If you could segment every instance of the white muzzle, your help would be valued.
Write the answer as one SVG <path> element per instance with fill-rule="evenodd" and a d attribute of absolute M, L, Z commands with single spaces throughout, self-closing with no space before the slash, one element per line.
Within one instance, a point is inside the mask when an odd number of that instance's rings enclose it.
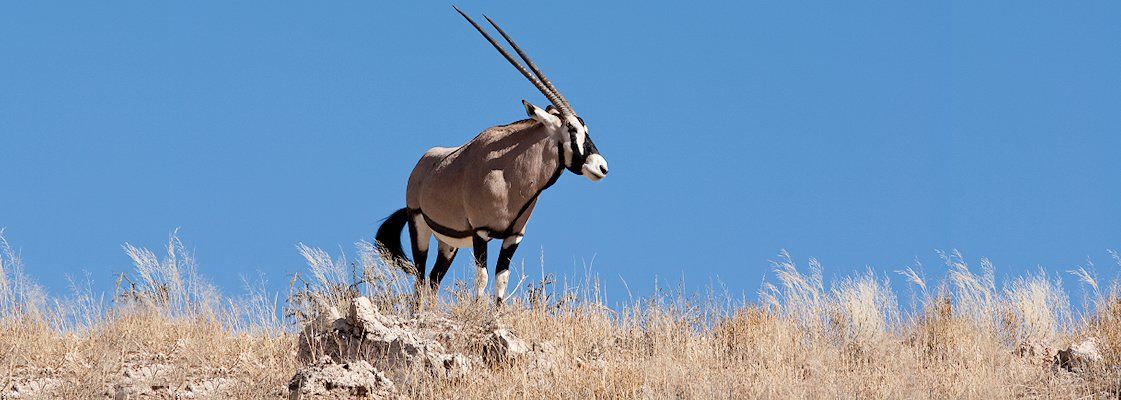
<path fill-rule="evenodd" d="M 588 156 L 582 168 L 583 175 L 593 182 L 599 181 L 605 177 L 608 172 L 608 168 L 606 160 L 600 154 L 593 154 Z"/>

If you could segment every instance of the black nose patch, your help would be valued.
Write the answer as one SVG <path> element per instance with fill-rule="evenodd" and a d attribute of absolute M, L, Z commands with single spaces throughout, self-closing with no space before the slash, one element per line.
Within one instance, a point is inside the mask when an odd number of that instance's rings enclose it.
<path fill-rule="evenodd" d="M 602 174 L 605 175 L 608 173 L 608 169 L 606 166 L 602 165 L 600 165 L 599 168 Z"/>

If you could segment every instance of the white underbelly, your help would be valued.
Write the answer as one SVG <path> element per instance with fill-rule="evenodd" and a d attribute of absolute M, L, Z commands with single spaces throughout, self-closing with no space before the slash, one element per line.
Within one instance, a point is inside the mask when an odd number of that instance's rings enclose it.
<path fill-rule="evenodd" d="M 441 242 L 448 245 L 459 248 L 473 248 L 473 241 L 471 237 L 461 238 L 455 238 L 446 236 L 436 232 L 436 231 L 430 229 L 433 233 L 436 238 Z"/>

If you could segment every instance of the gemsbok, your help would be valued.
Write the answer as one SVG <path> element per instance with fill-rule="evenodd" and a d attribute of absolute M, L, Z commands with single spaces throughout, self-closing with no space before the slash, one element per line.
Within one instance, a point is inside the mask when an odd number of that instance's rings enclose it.
<path fill-rule="evenodd" d="M 415 273 L 417 295 L 425 289 L 424 278 L 430 238 L 434 235 L 438 243 L 437 259 L 427 280 L 429 288 L 435 292 L 460 248 L 472 247 L 476 267 L 474 286 L 477 298 L 483 298 L 487 282 L 487 242 L 492 239 L 501 239 L 502 243 L 495 270 L 495 294 L 498 305 L 503 303 L 510 273 L 509 266 L 541 192 L 553 185 L 565 170 L 584 176 L 594 182 L 603 179 L 608 172 L 608 165 L 588 135 L 588 128 L 563 96 L 506 33 L 489 17 L 484 16 L 524 62 L 524 67 L 468 15 L 453 6 L 487 41 L 553 104 L 544 110 L 522 99 L 528 119 L 486 129 L 465 144 L 455 147 L 435 147 L 425 152 L 411 172 L 406 189 L 406 207 L 393 212 L 381 225 L 376 234 L 376 240 L 392 260 L 410 268 L 401 243 L 401 232 L 407 224 L 412 252 L 411 273 Z"/>

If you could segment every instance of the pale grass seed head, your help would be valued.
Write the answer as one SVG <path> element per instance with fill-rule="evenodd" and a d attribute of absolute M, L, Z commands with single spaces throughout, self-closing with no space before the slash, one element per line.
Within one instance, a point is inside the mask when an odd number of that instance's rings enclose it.
<path fill-rule="evenodd" d="M 844 328 L 844 340 L 865 345 L 876 345 L 891 333 L 899 321 L 898 306 L 896 298 L 887 279 L 878 280 L 869 268 L 864 274 L 844 278 L 833 287 L 831 299 L 841 316 L 841 324 Z"/>
<path fill-rule="evenodd" d="M 1015 343 L 1054 343 L 1069 326 L 1071 315 L 1068 297 L 1062 289 L 1061 279 L 1050 280 L 1046 272 L 1041 269 L 1037 273 L 1014 278 L 1004 291 L 1005 300 L 1014 318 L 1010 323 L 1012 328 L 1010 334 Z"/>

